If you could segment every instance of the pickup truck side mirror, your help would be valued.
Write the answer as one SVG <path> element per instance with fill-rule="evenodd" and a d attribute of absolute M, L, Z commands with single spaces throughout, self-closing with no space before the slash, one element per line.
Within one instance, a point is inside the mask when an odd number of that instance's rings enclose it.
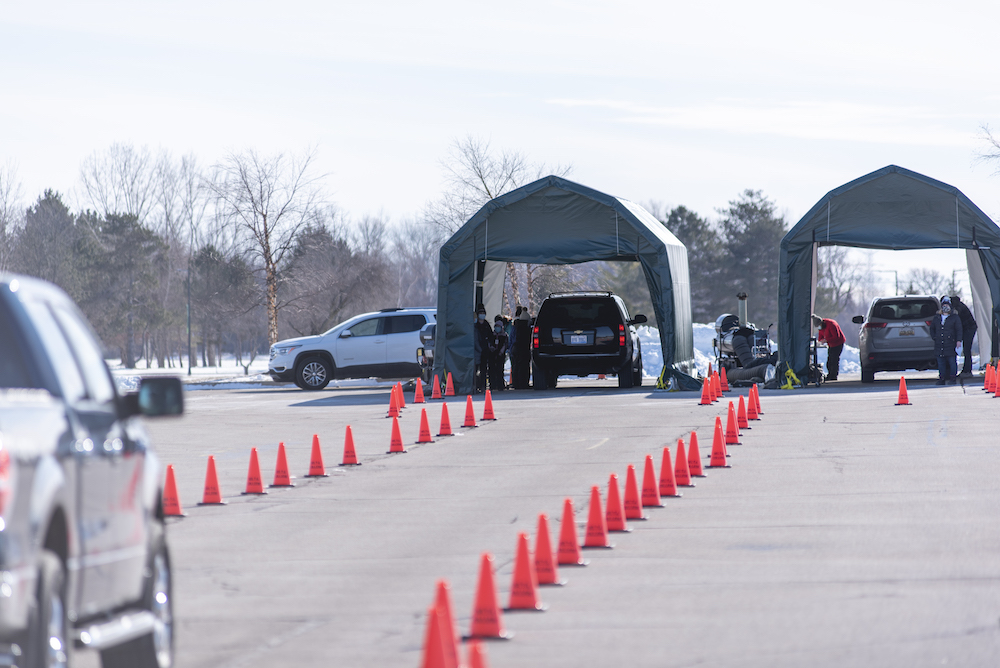
<path fill-rule="evenodd" d="M 352 336 L 352 332 L 348 329 L 340 333 L 339 338 L 343 338 L 346 339 L 351 337 Z"/>
<path fill-rule="evenodd" d="M 141 414 L 148 417 L 179 415 L 183 414 L 184 404 L 183 396 L 184 392 L 180 379 L 175 377 L 149 377 L 141 379 L 138 392 L 126 394 L 123 399 L 125 417 Z"/>
<path fill-rule="evenodd" d="M 643 324 L 649 322 L 646 316 L 642 314 L 637 314 L 630 322 L 630 324 Z"/>
<path fill-rule="evenodd" d="M 859 315 L 852 317 L 852 323 L 857 324 L 862 324 L 864 321 L 864 317 L 860 315 Z"/>

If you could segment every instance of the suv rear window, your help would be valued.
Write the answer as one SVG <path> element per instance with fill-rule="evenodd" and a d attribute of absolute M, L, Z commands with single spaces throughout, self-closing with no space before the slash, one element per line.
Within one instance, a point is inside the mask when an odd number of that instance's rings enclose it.
<path fill-rule="evenodd" d="M 881 300 L 874 305 L 870 317 L 886 320 L 910 320 L 931 318 L 937 311 L 939 306 L 933 299 L 917 300 Z"/>
<path fill-rule="evenodd" d="M 593 326 L 597 324 L 610 325 L 620 324 L 620 316 L 615 304 L 611 299 L 597 299 L 591 298 L 582 298 L 555 299 L 547 302 L 547 307 L 542 315 L 542 320 L 555 322 L 565 328 L 575 328 Z"/>

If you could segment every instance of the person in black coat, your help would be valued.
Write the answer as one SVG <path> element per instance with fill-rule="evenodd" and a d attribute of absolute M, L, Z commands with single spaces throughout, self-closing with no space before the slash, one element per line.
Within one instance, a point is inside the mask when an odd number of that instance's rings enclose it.
<path fill-rule="evenodd" d="M 484 393 L 489 372 L 489 360 L 491 356 L 490 344 L 492 337 L 492 329 L 486 319 L 485 307 L 481 303 L 477 308 L 476 314 L 477 318 L 474 327 L 475 360 L 475 378 L 474 393 Z"/>
<path fill-rule="evenodd" d="M 526 307 L 518 306 L 514 322 L 513 335 L 511 346 L 512 382 L 514 389 L 529 389 L 530 379 L 531 349 L 531 327 L 530 318 Z"/>
<path fill-rule="evenodd" d="M 953 311 L 959 316 L 962 327 L 962 338 L 964 358 L 964 364 L 961 373 L 962 376 L 971 377 L 973 372 L 972 364 L 973 344 L 973 340 L 977 332 L 977 324 L 970 308 L 961 301 L 960 297 L 953 295 L 950 299 Z"/>
<path fill-rule="evenodd" d="M 938 362 L 939 378 L 937 385 L 956 384 L 957 370 L 956 347 L 963 337 L 961 320 L 958 315 L 952 312 L 950 301 L 946 296 L 942 302 L 939 314 L 931 318 L 930 332 L 935 345 L 935 353 Z"/>
<path fill-rule="evenodd" d="M 491 392 L 504 390 L 506 386 L 503 375 L 508 345 L 508 338 L 505 332 L 504 321 L 502 317 L 498 315 L 494 321 L 494 328 L 489 343 L 490 354 L 489 365 L 489 382 Z"/>

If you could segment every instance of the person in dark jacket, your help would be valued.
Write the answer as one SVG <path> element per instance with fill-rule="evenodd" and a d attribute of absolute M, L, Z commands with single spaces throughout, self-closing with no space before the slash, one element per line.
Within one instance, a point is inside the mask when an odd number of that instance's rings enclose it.
<path fill-rule="evenodd" d="M 962 338 L 964 358 L 964 364 L 960 375 L 966 377 L 971 377 L 973 372 L 972 364 L 973 344 L 973 340 L 977 331 L 977 324 L 973 315 L 969 307 L 962 302 L 959 296 L 952 296 L 950 299 L 953 311 L 959 316 L 962 327 Z"/>
<path fill-rule="evenodd" d="M 503 376 L 508 344 L 508 338 L 505 330 L 503 317 L 498 315 L 494 321 L 494 329 L 490 339 L 489 380 L 491 392 L 504 390 L 506 386 Z"/>
<path fill-rule="evenodd" d="M 831 319 L 824 319 L 813 313 L 812 318 L 813 325 L 817 328 L 817 342 L 821 344 L 825 343 L 828 349 L 826 381 L 836 381 L 839 374 L 839 360 L 845 344 L 846 339 L 837 322 Z"/>
<path fill-rule="evenodd" d="M 930 332 L 935 345 L 935 354 L 938 362 L 939 378 L 936 385 L 955 384 L 957 375 L 957 364 L 956 351 L 958 343 L 962 341 L 963 335 L 961 320 L 957 314 L 953 313 L 949 299 L 945 297 L 942 302 L 939 313 L 931 319 Z"/>
<path fill-rule="evenodd" d="M 530 318 L 527 307 L 518 306 L 518 310 L 514 322 L 514 332 L 511 347 L 511 360 L 513 372 L 513 385 L 515 389 L 529 389 L 530 379 L 531 349 L 531 327 Z"/>
<path fill-rule="evenodd" d="M 480 304 L 476 311 L 476 321 L 474 326 L 475 360 L 476 369 L 474 393 L 484 393 L 489 372 L 490 342 L 492 338 L 492 331 L 489 324 L 486 320 L 486 311 L 484 305 Z"/>

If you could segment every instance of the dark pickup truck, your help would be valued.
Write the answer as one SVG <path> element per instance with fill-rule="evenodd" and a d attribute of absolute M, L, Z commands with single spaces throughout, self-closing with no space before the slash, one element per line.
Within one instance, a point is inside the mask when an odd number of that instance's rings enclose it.
<path fill-rule="evenodd" d="M 84 647 L 99 651 L 104 668 L 164 668 L 173 664 L 173 628 L 170 563 L 162 507 L 161 470 L 138 416 L 175 415 L 183 412 L 183 392 L 178 378 L 144 378 L 137 393 L 119 395 L 92 330 L 72 301 L 59 289 L 40 280 L 0 273 L 0 666 L 47 668 L 70 666 L 74 649 Z"/>

